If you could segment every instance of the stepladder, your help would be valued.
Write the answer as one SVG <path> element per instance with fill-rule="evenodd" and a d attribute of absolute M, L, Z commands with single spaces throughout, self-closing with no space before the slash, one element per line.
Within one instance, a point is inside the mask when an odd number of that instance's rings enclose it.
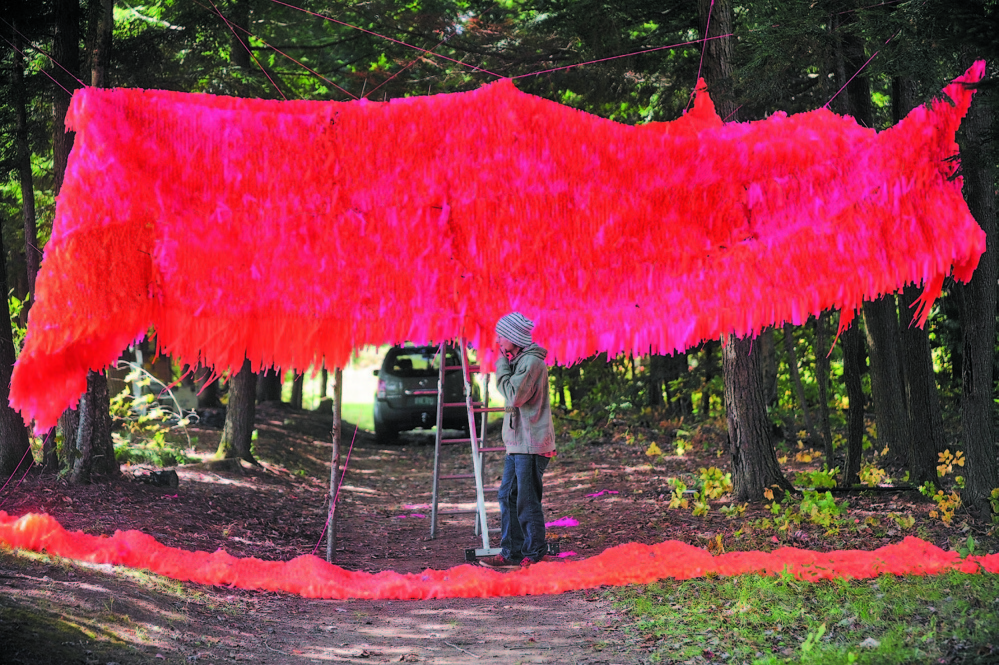
<path fill-rule="evenodd" d="M 433 472 L 430 537 L 437 538 L 440 527 L 440 518 L 448 515 L 473 514 L 473 534 L 481 539 L 481 547 L 465 549 L 465 561 L 473 561 L 478 557 L 500 554 L 500 548 L 491 546 L 486 506 L 485 467 L 487 454 L 506 453 L 502 445 L 490 447 L 486 444 L 488 417 L 490 413 L 505 411 L 504 407 L 489 407 L 489 393 L 488 376 L 479 364 L 471 363 L 467 341 L 462 337 L 457 344 L 442 343 L 439 347 L 439 378 L 437 392 L 437 414 Z M 446 437 L 443 430 L 444 408 L 464 408 L 467 414 L 467 434 L 457 438 Z M 470 494 L 469 482 L 474 482 L 475 508 L 452 508 L 441 510 L 442 490 L 445 483 L 451 486 L 449 494 Z M 447 450 L 455 448 L 466 450 L 469 456 L 464 472 L 441 474 L 442 462 Z M 446 374 L 460 371 L 464 386 L 464 402 L 446 403 L 444 390 Z M 476 375 L 483 377 L 481 390 L 477 386 Z M 460 504 L 471 503 L 466 500 Z"/>

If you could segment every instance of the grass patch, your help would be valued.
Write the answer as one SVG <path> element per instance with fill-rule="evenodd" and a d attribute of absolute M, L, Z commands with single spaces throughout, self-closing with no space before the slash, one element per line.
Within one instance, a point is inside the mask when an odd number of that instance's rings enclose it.
<path fill-rule="evenodd" d="M 670 580 L 615 593 L 619 606 L 626 609 L 634 622 L 628 628 L 653 648 L 649 661 L 665 663 L 716 661 L 763 664 L 789 662 L 817 665 L 848 663 L 877 664 L 936 662 L 942 658 L 968 663 L 992 661 L 995 655 L 992 645 L 999 643 L 999 575 L 971 575 L 954 572 L 935 576 L 896 577 L 887 575 L 872 580 L 799 581 L 788 575 L 773 577 L 758 575 L 680 581 Z"/>
<path fill-rule="evenodd" d="M 373 405 L 370 403 L 360 403 L 342 404 L 341 409 L 342 419 L 363 429 L 369 431 L 373 431 L 374 427 L 373 418 Z"/>

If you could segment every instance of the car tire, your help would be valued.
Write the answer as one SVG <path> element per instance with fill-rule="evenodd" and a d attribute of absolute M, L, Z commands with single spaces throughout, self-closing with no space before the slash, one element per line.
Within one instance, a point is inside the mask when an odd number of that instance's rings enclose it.
<path fill-rule="evenodd" d="M 395 430 L 376 422 L 375 425 L 375 441 L 380 445 L 388 445 L 396 442 L 398 437 L 398 432 Z"/>

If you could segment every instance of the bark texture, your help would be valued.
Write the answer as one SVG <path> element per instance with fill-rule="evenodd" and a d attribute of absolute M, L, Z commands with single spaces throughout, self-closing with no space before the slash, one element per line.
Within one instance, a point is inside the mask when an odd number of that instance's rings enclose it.
<path fill-rule="evenodd" d="M 865 421 L 865 400 L 861 377 L 864 365 L 864 357 L 863 344 L 856 320 L 841 336 L 844 358 L 844 366 L 843 375 L 849 403 L 847 418 L 848 422 L 847 447 L 843 476 L 843 485 L 848 487 L 859 484 L 859 476 Z"/>
<path fill-rule="evenodd" d="M 251 450 L 255 413 L 255 390 L 257 378 L 251 367 L 249 360 L 244 360 L 242 367 L 229 381 L 229 396 L 223 433 L 216 454 L 216 458 L 239 458 L 253 464 L 257 464 Z"/>
<path fill-rule="evenodd" d="M 911 453 L 909 459 L 910 483 L 917 485 L 936 480 L 937 453 L 944 449 L 943 423 L 927 329 L 912 325 L 913 306 L 923 289 L 918 285 L 907 285 L 899 297 L 900 361 L 902 371 L 909 428 Z M 898 124 L 917 104 L 917 86 L 912 79 L 896 77 L 892 83 L 892 101 L 893 121 Z"/>
<path fill-rule="evenodd" d="M 900 346 L 910 438 L 911 457 L 909 467 L 911 484 L 917 485 L 936 480 L 937 454 L 944 449 L 944 437 L 942 415 L 927 331 L 907 324 L 904 318 L 911 315 L 910 307 L 920 295 L 922 288 L 907 285 L 901 296 L 900 320 L 901 338 Z"/>
<path fill-rule="evenodd" d="M 994 157 L 986 143 L 994 134 L 994 111 L 988 94 L 979 93 L 962 125 L 961 148 L 964 195 L 971 212 L 986 234 L 987 247 L 970 282 L 959 288 L 963 296 L 962 319 L 963 342 L 962 389 L 962 436 L 966 461 L 964 472 L 966 483 L 961 499 L 976 519 L 987 522 L 990 518 L 989 496 L 993 488 L 999 487 L 999 468 L 996 457 L 993 381 L 993 367 L 996 340 L 997 266 Z"/>
<path fill-rule="evenodd" d="M 827 313 L 823 312 L 820 316 L 815 319 L 815 340 L 816 374 L 819 396 L 819 410 L 818 417 L 824 443 L 825 458 L 831 467 L 834 452 L 830 421 L 828 390 L 830 377 L 829 342 L 827 335 Z"/>
<path fill-rule="evenodd" d="M 120 469 L 115 458 L 111 434 L 110 397 L 106 376 L 90 370 L 87 381 L 87 394 L 80 401 L 78 427 L 74 437 L 76 453 L 70 478 L 73 482 L 88 483 L 96 476 L 113 477 L 120 476 Z M 64 52 L 68 62 L 73 64 L 66 67 L 75 73 L 79 67 L 79 43 L 70 44 L 69 39 L 79 39 L 79 3 L 71 0 L 55 0 L 58 7 L 55 49 Z M 56 115 L 56 134 L 59 139 L 54 146 L 54 165 L 58 183 L 61 188 L 67 157 L 72 147 L 72 135 L 60 131 L 64 124 L 69 98 L 60 90 L 56 90 L 54 107 Z M 109 47 L 92 53 L 91 66 L 93 71 L 106 71 L 108 65 Z M 110 43 L 112 22 L 102 20 L 98 26 L 104 34 L 99 34 L 98 41 Z M 103 76 L 98 78 L 105 87 L 107 82 Z M 66 16 L 60 16 L 58 11 L 66 11 Z M 76 88 L 77 82 L 73 81 L 72 86 Z M 57 61 L 65 63 L 56 56 Z"/>
<path fill-rule="evenodd" d="M 75 450 L 70 477 L 71 482 L 84 484 L 92 482 L 99 477 L 112 478 L 120 476 L 120 468 L 115 457 L 111 435 L 110 400 L 106 376 L 90 370 L 87 381 L 88 386 L 77 407 L 78 419 L 72 442 Z"/>
<path fill-rule="evenodd" d="M 303 372 L 295 375 L 292 384 L 292 388 L 290 400 L 290 405 L 296 409 L 303 409 L 304 389 L 304 384 L 305 376 Z"/>
<path fill-rule="evenodd" d="M 26 91 L 24 81 L 24 61 L 21 53 L 23 46 L 16 21 L 14 25 L 15 31 L 13 37 L 15 44 L 12 88 L 16 119 L 16 160 L 22 198 L 22 210 L 28 287 L 30 298 L 26 306 L 29 307 L 34 298 L 35 282 L 40 263 L 41 255 L 38 245 L 33 175 L 31 167 L 28 134 Z"/>
<path fill-rule="evenodd" d="M 815 428 L 808 406 L 806 396 L 798 367 L 798 363 L 793 334 L 793 326 L 789 323 L 785 323 L 783 327 L 783 342 L 789 370 L 800 407 L 802 412 L 806 430 L 811 441 L 812 445 L 819 445 L 820 439 Z"/>
<path fill-rule="evenodd" d="M 751 350 L 754 339 L 729 336 L 723 344 L 723 369 L 725 380 L 725 400 L 730 454 L 732 458 L 733 494 L 734 501 L 763 501 L 765 489 L 774 485 L 789 491 L 794 489 L 781 472 L 773 445 L 770 421 L 767 413 L 762 376 L 761 355 L 759 348 Z"/>
<path fill-rule="evenodd" d="M 886 446 L 911 469 L 914 461 L 914 453 L 911 442 L 900 358 L 899 344 L 900 334 L 895 296 L 885 296 L 874 301 L 864 303 L 863 309 L 865 329 L 870 359 L 871 384 L 876 418 L 878 447 Z"/>
<path fill-rule="evenodd" d="M 257 402 L 271 401 L 280 402 L 282 389 L 281 371 L 273 368 L 268 368 L 259 374 L 256 389 Z"/>
<path fill-rule="evenodd" d="M 0 319 L 0 486 L 18 470 L 27 469 L 25 465 L 33 462 L 29 449 L 28 432 L 21 416 L 9 406 L 9 389 L 15 354 L 8 301 L 3 296 L 0 314 L 6 318 Z M 6 285 L 6 252 L 0 235 L 0 284 Z"/>
<path fill-rule="evenodd" d="M 61 188 L 68 157 L 73 145 L 73 134 L 65 131 L 65 118 L 69 105 L 72 91 L 81 85 L 77 80 L 80 67 L 79 0 L 54 0 L 52 6 L 55 19 L 53 38 L 52 59 L 60 65 L 51 67 L 50 74 L 56 83 L 53 86 L 53 155 L 54 193 L 58 194 Z"/>

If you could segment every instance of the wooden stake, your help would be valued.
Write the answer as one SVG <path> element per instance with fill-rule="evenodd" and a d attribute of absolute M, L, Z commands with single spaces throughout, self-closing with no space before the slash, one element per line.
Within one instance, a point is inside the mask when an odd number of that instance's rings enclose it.
<path fill-rule="evenodd" d="M 337 490 L 340 480 L 340 445 L 342 433 L 342 369 L 337 367 L 334 372 L 333 407 L 331 476 L 330 485 L 330 502 L 328 518 L 328 526 L 326 560 L 331 563 L 335 552 L 336 530 L 336 506 Z"/>

